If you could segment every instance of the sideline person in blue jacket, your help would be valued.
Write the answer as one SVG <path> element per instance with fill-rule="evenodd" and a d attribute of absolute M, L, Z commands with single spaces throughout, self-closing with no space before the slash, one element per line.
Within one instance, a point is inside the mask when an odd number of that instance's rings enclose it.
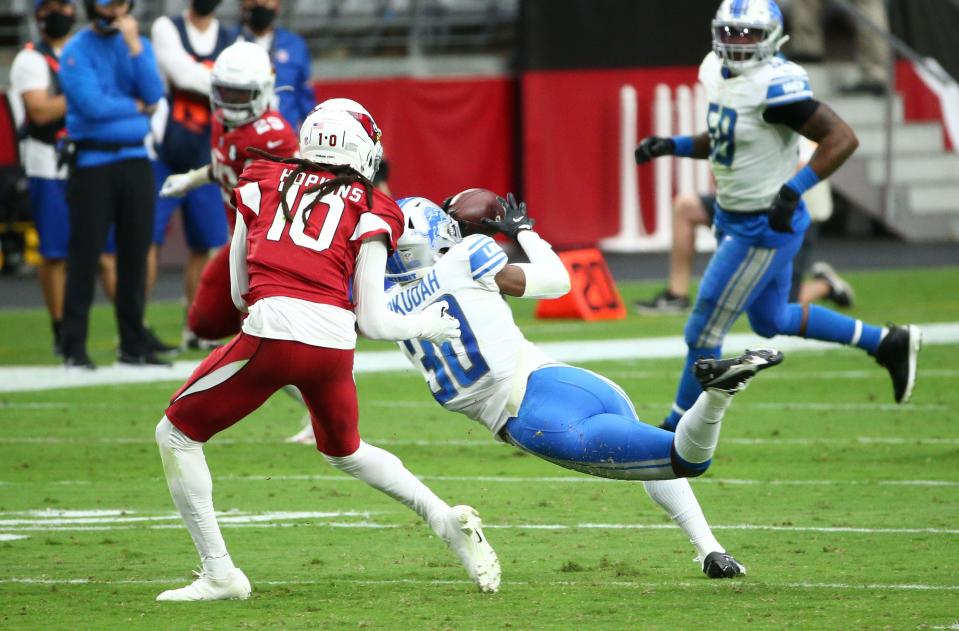
<path fill-rule="evenodd" d="M 237 40 L 253 41 L 268 50 L 276 73 L 276 93 L 279 99 L 279 112 L 294 129 L 299 129 L 302 122 L 316 104 L 315 94 L 310 84 L 311 68 L 309 52 L 302 37 L 283 28 L 274 26 L 281 0 L 242 0 L 241 9 L 242 23 L 237 33 Z"/>
<path fill-rule="evenodd" d="M 149 117 L 165 91 L 150 42 L 140 35 L 136 19 L 130 13 L 131 3 L 126 0 L 83 0 L 91 25 L 74 36 L 63 49 L 60 80 L 67 104 L 65 156 L 70 156 L 71 168 L 67 191 L 71 222 L 63 328 L 64 361 L 67 366 L 88 369 L 96 368 L 87 353 L 88 324 L 98 260 L 112 223 L 115 227 L 117 258 L 116 318 L 119 331 L 119 362 L 132 365 L 165 364 L 148 351 L 144 324 L 146 259 L 152 235 L 155 196 L 153 175 L 143 140 L 149 132 Z"/>

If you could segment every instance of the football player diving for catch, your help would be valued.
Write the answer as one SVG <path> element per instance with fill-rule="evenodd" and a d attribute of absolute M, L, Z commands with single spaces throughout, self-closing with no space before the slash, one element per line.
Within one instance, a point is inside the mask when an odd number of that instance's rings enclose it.
<path fill-rule="evenodd" d="M 655 157 L 672 155 L 709 160 L 718 191 L 714 222 L 719 244 L 705 271 L 694 306 L 684 329 L 688 352 L 674 404 L 662 427 L 674 431 L 685 413 L 697 402 L 703 387 L 691 370 L 700 360 L 719 357 L 725 335 L 741 313 L 747 313 L 752 330 L 761 336 L 790 335 L 860 347 L 875 358 L 891 375 L 895 402 L 906 403 L 913 392 L 921 334 L 916 325 L 878 327 L 813 304 L 788 303 L 793 261 L 811 221 L 801 195 L 840 167 L 859 145 L 853 130 L 826 105 L 814 99 L 805 70 L 776 54 L 784 41 L 782 12 L 773 0 L 724 0 L 712 22 L 713 48 L 699 67 L 699 81 L 704 85 L 708 104 L 707 131 L 695 136 L 646 137 L 636 149 L 636 160 L 641 164 Z M 807 165 L 797 172 L 800 134 L 819 144 Z"/>
<path fill-rule="evenodd" d="M 406 227 L 387 263 L 387 278 L 397 283 L 386 293 L 391 311 L 405 315 L 420 313 L 443 301 L 460 324 L 461 338 L 441 343 L 411 339 L 399 342 L 399 347 L 424 377 L 435 400 L 450 411 L 459 412 L 489 428 L 495 438 L 563 467 L 605 478 L 644 481 L 647 492 L 690 537 L 703 571 L 712 579 L 743 575 L 746 568 L 729 554 L 713 536 L 686 478 L 700 475 L 709 467 L 719 436 L 722 419 L 733 395 L 744 388 L 757 372 L 780 363 L 782 354 L 772 350 L 749 351 L 732 360 L 707 359 L 694 365 L 694 376 L 705 389 L 673 433 L 641 422 L 624 390 L 609 380 L 588 370 L 556 362 L 527 340 L 514 322 L 512 312 L 501 294 L 527 298 L 556 298 L 570 291 L 570 280 L 566 269 L 549 244 L 534 231 L 525 207 L 509 195 L 499 221 L 484 220 L 517 241 L 531 262 L 510 265 L 502 248 L 489 236 L 474 234 L 460 239 L 457 222 L 436 205 L 422 197 L 400 200 Z"/>
<path fill-rule="evenodd" d="M 173 397 L 155 432 L 169 489 L 203 563 L 198 579 L 186 587 L 165 591 L 156 598 L 162 601 L 214 600 L 250 597 L 250 580 L 232 563 L 213 509 L 212 478 L 203 453 L 203 443 L 253 412 L 281 387 L 294 384 L 301 391 L 311 414 L 317 447 L 331 465 L 371 485 L 415 511 L 461 560 L 471 579 L 485 593 L 499 589 L 500 565 L 482 530 L 478 514 L 471 506 L 449 506 L 412 474 L 393 454 L 363 442 L 359 436 L 357 391 L 352 372 L 357 328 L 372 339 L 425 339 L 437 344 L 459 336 L 459 324 L 441 301 L 408 316 L 388 310 L 383 282 L 387 257 L 404 228 L 404 216 L 393 199 L 374 188 L 371 181 L 381 156 L 380 131 L 370 114 L 360 104 L 346 99 L 334 99 L 318 104 L 300 129 L 299 158 L 268 156 L 245 167 L 231 198 L 237 211 L 229 261 L 232 302 L 247 315 L 238 336 L 209 355 Z"/>

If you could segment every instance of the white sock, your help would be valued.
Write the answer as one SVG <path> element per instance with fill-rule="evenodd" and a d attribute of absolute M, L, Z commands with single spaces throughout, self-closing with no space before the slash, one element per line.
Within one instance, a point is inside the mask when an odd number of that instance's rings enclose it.
<path fill-rule="evenodd" d="M 644 481 L 644 486 L 651 499 L 659 505 L 680 528 L 684 531 L 695 548 L 699 559 L 714 551 L 725 552 L 725 550 L 714 537 L 687 479 L 682 478 L 669 480 Z"/>
<path fill-rule="evenodd" d="M 691 463 L 702 463 L 711 459 L 717 445 L 724 413 L 733 395 L 714 390 L 705 390 L 697 399 L 691 408 L 684 413 L 677 425 L 674 440 L 674 447 L 678 455 L 684 460 Z"/>
<path fill-rule="evenodd" d="M 362 481 L 395 499 L 414 511 L 424 519 L 434 532 L 445 540 L 445 518 L 450 509 L 449 505 L 438 497 L 424 484 L 410 472 L 394 454 L 361 441 L 359 447 L 353 454 L 343 457 L 324 456 L 332 466 Z"/>
<path fill-rule="evenodd" d="M 201 443 L 194 441 L 181 432 L 164 416 L 158 424 L 156 430 L 156 437 L 169 489 L 172 497 L 189 531 L 200 557 L 204 571 L 215 579 L 227 578 L 235 567 L 227 550 L 215 516 L 212 497 L 212 478 L 206 462 Z"/>

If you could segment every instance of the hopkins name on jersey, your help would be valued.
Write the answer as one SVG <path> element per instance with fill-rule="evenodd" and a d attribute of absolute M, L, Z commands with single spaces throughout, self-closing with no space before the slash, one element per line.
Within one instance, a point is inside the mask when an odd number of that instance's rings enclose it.
<path fill-rule="evenodd" d="M 704 86 L 708 105 L 707 122 L 710 139 L 710 160 L 717 187 L 718 205 L 727 212 L 752 212 L 768 208 L 783 184 L 794 175 L 799 159 L 799 135 L 787 126 L 767 123 L 763 117 L 765 109 L 813 98 L 806 71 L 798 65 L 778 57 L 736 75 L 730 75 L 714 52 L 710 52 L 699 67 L 699 80 Z"/>
<path fill-rule="evenodd" d="M 494 276 L 507 264 L 507 255 L 491 237 L 472 234 L 448 250 L 424 277 L 413 283 L 393 286 L 388 293 L 389 309 L 400 314 L 414 313 L 439 300 L 447 301 L 450 314 L 460 322 L 461 337 L 438 346 L 424 340 L 406 340 L 397 344 L 423 375 L 435 399 L 448 410 L 459 412 L 483 424 L 496 436 L 508 418 L 517 412 L 508 405 L 513 402 L 517 375 L 524 383 L 529 371 L 553 362 L 526 339 L 515 324 L 510 308 L 499 292 Z"/>
<path fill-rule="evenodd" d="M 247 227 L 249 291 L 244 298 L 249 306 L 261 298 L 274 296 L 295 298 L 321 304 L 328 304 L 353 312 L 347 284 L 353 275 L 357 256 L 363 240 L 380 234 L 385 235 L 392 249 L 403 229 L 403 214 L 392 198 L 374 189 L 372 209 L 367 208 L 364 188 L 361 184 L 344 185 L 321 198 L 304 219 L 303 214 L 318 193 L 306 193 L 309 188 L 334 177 L 331 173 L 320 171 L 300 173 L 287 192 L 286 197 L 293 221 L 287 221 L 281 206 L 281 192 L 287 179 L 296 170 L 289 165 L 257 159 L 243 170 L 233 196 L 234 204 Z"/>

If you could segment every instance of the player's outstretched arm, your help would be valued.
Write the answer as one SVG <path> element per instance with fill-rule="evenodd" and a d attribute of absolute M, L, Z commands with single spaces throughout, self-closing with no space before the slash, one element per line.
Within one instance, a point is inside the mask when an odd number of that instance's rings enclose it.
<path fill-rule="evenodd" d="M 507 265 L 494 276 L 497 285 L 502 293 L 513 296 L 531 298 L 558 298 L 569 292 L 571 283 L 568 271 L 562 261 L 553 250 L 550 244 L 531 229 L 519 233 L 517 240 L 530 262 Z"/>
<path fill-rule="evenodd" d="M 682 136 L 666 137 L 650 136 L 643 139 L 635 150 L 634 155 L 637 164 L 642 165 L 657 157 L 672 155 L 680 157 L 689 157 L 697 159 L 704 159 L 708 157 L 710 148 L 708 133 L 704 132 L 694 136 Z"/>
<path fill-rule="evenodd" d="M 160 198 L 180 197 L 193 190 L 201 186 L 213 182 L 209 164 L 187 172 L 178 174 L 172 174 L 166 178 L 161 187 L 159 194 Z"/>
<path fill-rule="evenodd" d="M 554 253 L 550 244 L 533 231 L 535 220 L 529 218 L 525 202 L 518 202 L 513 194 L 509 193 L 505 199 L 501 197 L 497 198 L 503 210 L 502 220 L 483 219 L 484 224 L 516 240 L 524 250 L 530 263 L 526 264 L 509 264 L 502 268 L 494 277 L 499 291 L 505 294 L 518 297 L 541 298 L 555 298 L 566 294 L 571 287 L 568 272 L 559 257 Z"/>
<path fill-rule="evenodd" d="M 387 257 L 386 236 L 377 235 L 363 241 L 357 259 L 354 281 L 355 311 L 360 331 L 369 338 L 396 341 L 420 338 L 439 344 L 451 338 L 460 337 L 459 321 L 446 313 L 448 306 L 445 302 L 439 301 L 430 305 L 417 314 L 401 315 L 390 311 L 383 288 Z"/>

